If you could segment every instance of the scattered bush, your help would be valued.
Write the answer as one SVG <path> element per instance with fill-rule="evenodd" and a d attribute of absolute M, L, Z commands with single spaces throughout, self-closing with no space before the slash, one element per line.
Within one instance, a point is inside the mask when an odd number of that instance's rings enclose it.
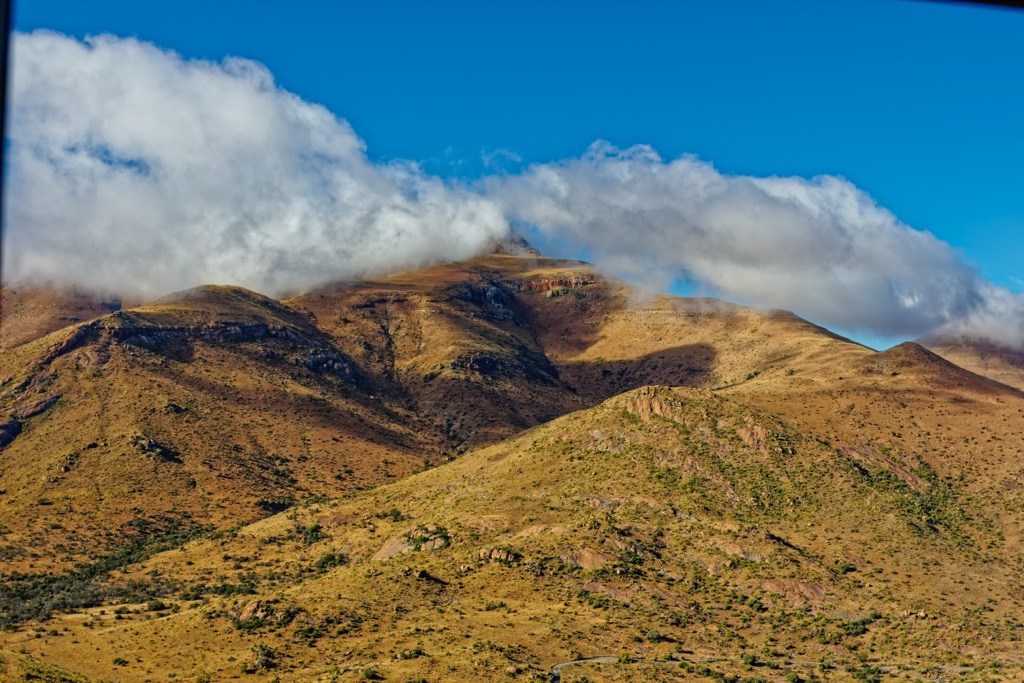
<path fill-rule="evenodd" d="M 330 568 L 347 564 L 349 560 L 347 556 L 334 550 L 332 550 L 319 558 L 314 564 L 315 569 L 319 572 L 324 572 Z"/>
<path fill-rule="evenodd" d="M 177 587 L 165 579 L 132 580 L 113 585 L 105 584 L 104 580 L 115 570 L 138 563 L 159 552 L 178 547 L 191 540 L 207 534 L 211 527 L 182 524 L 181 520 L 164 518 L 157 519 L 137 518 L 124 525 L 135 539 L 124 545 L 116 551 L 88 563 L 80 563 L 60 574 L 14 572 L 0 576 L 0 628 L 11 628 L 20 623 L 31 620 L 46 621 L 55 612 L 69 613 L 82 608 L 94 607 L 108 601 L 144 602 L 172 593 Z"/>
<path fill-rule="evenodd" d="M 400 522 L 409 519 L 409 516 L 405 515 L 399 511 L 396 507 L 392 507 L 388 511 L 376 513 L 374 516 L 379 519 L 387 519 L 393 522 Z"/>
<path fill-rule="evenodd" d="M 304 545 L 310 545 L 324 538 L 323 529 L 321 525 L 317 523 L 306 525 L 297 524 L 293 530 L 294 535 L 300 538 Z"/>
<path fill-rule="evenodd" d="M 258 643 L 252 646 L 250 661 L 242 667 L 245 673 L 254 673 L 271 669 L 277 666 L 279 656 L 277 652 L 263 643 Z"/>
<path fill-rule="evenodd" d="M 166 604 L 162 600 L 156 599 L 152 599 L 146 603 L 146 611 L 155 612 L 164 610 L 168 608 Z"/>

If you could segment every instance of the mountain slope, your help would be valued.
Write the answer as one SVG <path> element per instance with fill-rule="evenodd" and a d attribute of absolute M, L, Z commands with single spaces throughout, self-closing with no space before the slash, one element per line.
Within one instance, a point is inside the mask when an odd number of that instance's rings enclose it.
<path fill-rule="evenodd" d="M 282 302 L 236 287 L 204 287 L 72 325 L 0 353 L 0 407 L 11 416 L 0 428 L 8 441 L 0 466 L 8 570 L 81 561 L 152 534 L 251 520 L 302 499 L 336 495 L 379 484 L 632 389 L 651 384 L 717 389 L 741 397 L 838 443 L 882 442 L 914 422 L 929 421 L 931 437 L 917 439 L 916 451 L 948 450 L 956 439 L 975 438 L 955 423 L 955 435 L 939 441 L 950 415 L 994 402 L 990 397 L 933 409 L 934 375 L 917 373 L 935 358 L 917 355 L 901 360 L 897 376 L 872 368 L 889 358 L 782 311 L 762 311 L 708 299 L 640 295 L 582 262 L 551 259 L 520 250 L 383 277 L 371 282 L 337 283 Z M 1020 478 L 1012 463 L 1014 437 L 1012 420 L 992 431 L 1005 449 L 982 459 L 1002 474 L 985 480 L 988 487 Z M 901 395 L 916 397 L 910 410 Z"/>
<path fill-rule="evenodd" d="M 715 300 L 662 296 L 640 297 L 621 282 L 603 276 L 587 263 L 517 254 L 495 253 L 467 261 L 392 276 L 373 282 L 338 284 L 284 302 L 310 314 L 338 347 L 365 366 L 382 393 L 405 397 L 408 405 L 442 423 L 452 418 L 450 430 L 469 445 L 490 442 L 568 411 L 596 403 L 625 390 L 651 384 L 712 387 L 741 382 L 753 374 L 784 372 L 790 363 L 825 364 L 838 358 L 867 356 L 874 352 L 786 312 L 751 309 Z"/>
<path fill-rule="evenodd" d="M 1024 391 L 1024 352 L 977 339 L 928 336 L 918 341 L 922 345 L 938 355 L 968 370 Z"/>
<path fill-rule="evenodd" d="M 207 287 L 73 326 L 7 352 L 22 363 L 3 383 L 0 404 L 20 423 L 20 434 L 3 450 L 2 475 L 5 505 L 0 508 L 10 569 L 47 562 L 78 560 L 133 539 L 142 524 L 146 529 L 232 523 L 256 518 L 302 497 L 339 493 L 406 474 L 422 465 L 424 455 L 440 450 L 414 414 L 378 404 L 362 387 L 358 369 L 302 316 L 262 296 L 237 288 Z"/>
<path fill-rule="evenodd" d="M 6 635 L 6 643 L 96 676 L 114 674 L 125 681 L 162 677 L 167 673 L 217 679 L 245 670 L 289 680 L 357 680 L 371 670 L 389 680 L 489 680 L 540 677 L 555 663 L 605 655 L 623 663 L 576 665 L 563 671 L 567 681 L 586 674 L 604 680 L 693 680 L 693 675 L 724 675 L 868 680 L 878 668 L 894 680 L 917 680 L 940 668 L 963 680 L 990 680 L 991 671 L 1012 678 L 1023 674 L 1016 644 L 1022 629 L 1016 553 L 1005 552 L 1001 516 L 1022 504 L 1016 490 L 1000 501 L 974 496 L 968 483 L 945 479 L 923 461 L 904 465 L 888 454 L 872 455 L 821 439 L 755 407 L 701 389 L 640 388 L 396 483 L 327 503 L 312 503 L 223 535 L 158 555 L 110 582 L 172 577 L 179 587 L 153 607 L 135 603 L 114 614 L 112 605 L 57 619 L 58 632 L 35 640 L 27 630 Z"/>
<path fill-rule="evenodd" d="M 237 287 L 202 287 L 39 334 L 61 321 L 42 306 L 23 316 L 23 342 L 0 354 L 0 403 L 8 442 L 0 454 L 0 499 L 3 647 L 92 676 L 144 681 L 174 673 L 212 681 L 249 671 L 288 680 L 356 680 L 372 668 L 392 679 L 465 680 L 542 676 L 556 663 L 595 656 L 636 661 L 570 664 L 563 680 L 688 680 L 704 670 L 743 677 L 866 680 L 883 673 L 913 681 L 941 670 L 968 681 L 1020 676 L 1017 647 L 1023 616 L 1018 575 L 1024 541 L 1023 393 L 965 370 L 912 343 L 878 353 L 782 311 L 757 310 L 708 299 L 640 295 L 581 262 L 502 252 L 365 282 L 337 283 L 281 302 Z"/>

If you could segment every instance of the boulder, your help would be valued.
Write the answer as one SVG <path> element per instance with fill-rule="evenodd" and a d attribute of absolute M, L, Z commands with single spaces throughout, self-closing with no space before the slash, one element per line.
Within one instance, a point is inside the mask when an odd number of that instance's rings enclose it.
<path fill-rule="evenodd" d="M 27 419 L 42 413 L 49 409 L 61 398 L 61 394 L 55 393 L 29 403 L 24 404 L 14 411 L 13 417 L 20 419 Z"/>

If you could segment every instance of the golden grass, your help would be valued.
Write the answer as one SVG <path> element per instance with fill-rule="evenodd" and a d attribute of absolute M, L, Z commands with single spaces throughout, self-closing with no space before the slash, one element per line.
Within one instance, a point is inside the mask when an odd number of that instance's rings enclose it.
<path fill-rule="evenodd" d="M 565 667 L 561 680 L 720 680 L 724 677 L 816 680 L 1019 679 L 1021 524 L 1023 401 L 1021 393 L 963 370 L 912 344 L 877 353 L 786 313 L 669 297 L 640 298 L 585 264 L 533 257 L 493 255 L 366 282 L 334 285 L 279 303 L 236 287 L 206 287 L 98 320 L 88 340 L 44 362 L 75 330 L 63 330 L 4 352 L 6 407 L 24 406 L 27 394 L 13 388 L 26 377 L 37 394 L 61 393 L 59 403 L 24 422 L 24 432 L 2 454 L 4 547 L 6 571 L 60 570 L 124 546 L 148 519 L 150 534 L 166 531 L 160 524 L 211 524 L 221 530 L 100 577 L 112 596 L 131 579 L 163 593 L 159 602 L 120 603 L 118 598 L 3 635 L 5 647 L 97 677 L 139 681 L 160 679 L 359 680 L 370 668 L 390 680 L 500 680 L 542 678 L 554 663 L 598 655 L 622 660 Z M 345 361 L 348 377 L 303 366 L 311 349 Z M 278 331 L 240 341 L 223 332 L 256 325 Z M 298 504 L 285 512 L 259 520 L 285 498 Z M 124 341 L 131 333 L 158 339 L 147 346 Z"/>

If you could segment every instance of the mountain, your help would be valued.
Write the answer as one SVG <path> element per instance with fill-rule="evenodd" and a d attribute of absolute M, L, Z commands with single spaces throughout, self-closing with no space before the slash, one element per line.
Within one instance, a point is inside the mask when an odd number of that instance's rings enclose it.
<path fill-rule="evenodd" d="M 53 308 L 26 305 L 0 361 L 0 403 L 10 424 L 0 463 L 3 572 L 0 620 L 7 628 L 0 657 L 16 675 L 52 663 L 98 678 L 219 680 L 246 671 L 281 680 L 354 680 L 380 674 L 388 680 L 485 680 L 545 677 L 554 664 L 595 656 L 614 660 L 566 665 L 562 680 L 692 680 L 694 676 L 763 680 L 915 680 L 942 672 L 968 681 L 1020 677 L 1020 581 L 1024 393 L 969 371 L 912 342 L 878 353 L 783 311 L 758 310 L 712 300 L 642 294 L 578 261 L 552 259 L 518 248 L 362 282 L 337 283 L 280 301 L 237 287 L 207 286 L 55 327 Z"/>
<path fill-rule="evenodd" d="M 2 469 L 6 506 L 0 506 L 0 523 L 9 528 L 10 566 L 19 569 L 83 561 L 98 546 L 111 550 L 146 535 L 252 520 L 305 498 L 334 496 L 386 482 L 633 388 L 653 384 L 712 388 L 780 374 L 790 362 L 821 363 L 848 353 L 858 357 L 872 352 L 787 313 L 744 308 L 713 300 L 639 296 L 584 263 L 506 252 L 365 282 L 341 283 L 280 302 L 237 287 L 206 286 L 76 323 L 6 350 L 0 362 L 0 407 L 11 416 Z M 51 308 L 36 306 L 44 315 L 35 323 L 27 313 L 17 320 L 20 329 L 52 327 Z"/>
<path fill-rule="evenodd" d="M 219 526 L 255 519 L 304 497 L 335 494 L 407 474 L 423 465 L 424 457 L 439 450 L 438 441 L 417 417 L 399 407 L 382 405 L 366 389 L 358 370 L 305 316 L 263 296 L 239 288 L 203 287 L 67 327 L 5 352 L 1 403 L 21 431 L 3 450 L 1 522 L 6 526 L 9 564 L 15 568 L 88 559 L 99 548 L 114 549 L 138 536 L 184 527 Z"/>
<path fill-rule="evenodd" d="M 1018 389 L 1024 390 L 1024 352 L 978 339 L 963 337 L 929 336 L 919 340 L 922 345 L 946 359 L 962 367 Z"/>

